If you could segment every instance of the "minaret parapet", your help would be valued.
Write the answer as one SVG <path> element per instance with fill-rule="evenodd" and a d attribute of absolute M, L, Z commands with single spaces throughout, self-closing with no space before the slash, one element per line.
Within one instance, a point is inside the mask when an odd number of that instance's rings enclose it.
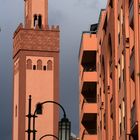
<path fill-rule="evenodd" d="M 17 33 L 18 33 L 20 29 L 23 29 L 23 24 L 21 22 L 17 28 L 14 33 L 14 37 L 15 37 Z"/>
<path fill-rule="evenodd" d="M 59 31 L 59 25 L 47 25 L 47 26 L 40 28 L 42 29 L 40 29 L 37 25 L 35 29 L 39 30 L 48 30 L 52 31 L 50 30 L 55 31 Z"/>
<path fill-rule="evenodd" d="M 59 31 L 59 26 L 58 25 L 54 26 L 56 25 L 51 25 L 50 28 L 50 30 L 54 30 Z"/>
<path fill-rule="evenodd" d="M 14 37 L 15 37 L 18 32 L 22 29 L 27 30 L 36 30 L 49 31 L 58 31 L 59 33 L 59 25 L 49 25 L 51 26 L 47 25 L 46 27 L 42 27 L 41 30 L 37 25 L 36 28 L 32 28 L 28 27 L 30 28 L 24 27 L 22 23 L 21 22 L 15 31 L 14 34 L 13 38 Z"/>

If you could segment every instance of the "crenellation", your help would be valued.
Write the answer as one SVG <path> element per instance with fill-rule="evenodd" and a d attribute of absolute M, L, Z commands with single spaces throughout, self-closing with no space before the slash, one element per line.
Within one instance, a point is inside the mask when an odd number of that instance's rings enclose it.
<path fill-rule="evenodd" d="M 19 32 L 19 30 L 23 28 L 23 24 L 21 22 L 15 31 L 14 34 L 14 36 Z M 14 38 L 15 37 L 13 37 L 13 38 Z"/>

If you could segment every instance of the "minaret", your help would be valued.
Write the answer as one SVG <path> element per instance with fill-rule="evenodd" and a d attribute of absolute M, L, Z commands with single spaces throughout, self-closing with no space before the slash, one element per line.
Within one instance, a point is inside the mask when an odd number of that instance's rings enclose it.
<path fill-rule="evenodd" d="M 28 128 L 28 120 L 26 116 L 28 113 L 28 103 L 29 95 L 32 95 L 32 114 L 34 111 L 37 103 L 44 101 L 52 100 L 58 102 L 59 92 L 59 26 L 54 26 L 48 27 L 48 0 L 25 0 L 25 25 L 20 24 L 16 30 L 14 34 L 13 41 L 14 39 L 13 48 L 13 68 L 14 70 L 13 81 L 14 79 L 13 86 L 13 140 L 27 140 L 27 133 L 25 132 Z M 57 135 L 58 123 L 58 107 L 52 104 L 48 104 L 43 107 L 43 113 L 36 118 L 36 131 L 37 129 L 36 138 L 38 140 L 42 136 L 46 134 L 52 134 Z M 47 140 L 53 140 L 51 137 Z"/>
<path fill-rule="evenodd" d="M 48 25 L 48 0 L 25 0 L 25 26 L 28 27 L 34 28 L 38 25 L 40 29 L 43 25 L 43 27 L 47 27 L 45 26 Z"/>

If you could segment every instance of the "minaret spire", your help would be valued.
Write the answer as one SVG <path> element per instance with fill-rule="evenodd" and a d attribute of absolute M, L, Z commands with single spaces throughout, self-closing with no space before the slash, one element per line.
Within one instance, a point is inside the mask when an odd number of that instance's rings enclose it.
<path fill-rule="evenodd" d="M 25 2 L 25 27 L 32 28 L 36 28 L 37 26 L 41 29 L 47 26 L 48 24 L 48 0 L 24 0 Z"/>

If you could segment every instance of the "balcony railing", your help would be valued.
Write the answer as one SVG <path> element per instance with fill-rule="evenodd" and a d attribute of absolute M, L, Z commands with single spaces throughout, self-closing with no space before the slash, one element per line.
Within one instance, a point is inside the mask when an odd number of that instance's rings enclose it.
<path fill-rule="evenodd" d="M 83 68 L 81 79 L 83 79 L 84 73 L 85 72 L 96 72 L 96 65 L 92 66 L 88 65 L 90 66 L 84 66 L 84 70 Z"/>
<path fill-rule="evenodd" d="M 96 65 L 94 66 L 88 66 L 84 67 L 84 72 L 89 72 L 96 71 Z"/>
<path fill-rule="evenodd" d="M 132 49 L 132 52 L 130 58 L 130 74 L 131 76 L 134 70 L 134 49 Z"/>
<path fill-rule="evenodd" d="M 88 129 L 88 131 L 85 129 L 83 132 L 82 136 L 82 140 L 83 140 L 85 134 L 86 135 L 97 135 L 97 129 Z"/>
<path fill-rule="evenodd" d="M 136 109 L 135 104 L 134 104 L 131 110 L 131 128 L 133 128 L 136 122 Z"/>
<path fill-rule="evenodd" d="M 95 97 L 92 98 L 92 97 L 88 98 L 85 98 L 84 101 L 86 103 L 97 103 L 97 98 Z"/>

